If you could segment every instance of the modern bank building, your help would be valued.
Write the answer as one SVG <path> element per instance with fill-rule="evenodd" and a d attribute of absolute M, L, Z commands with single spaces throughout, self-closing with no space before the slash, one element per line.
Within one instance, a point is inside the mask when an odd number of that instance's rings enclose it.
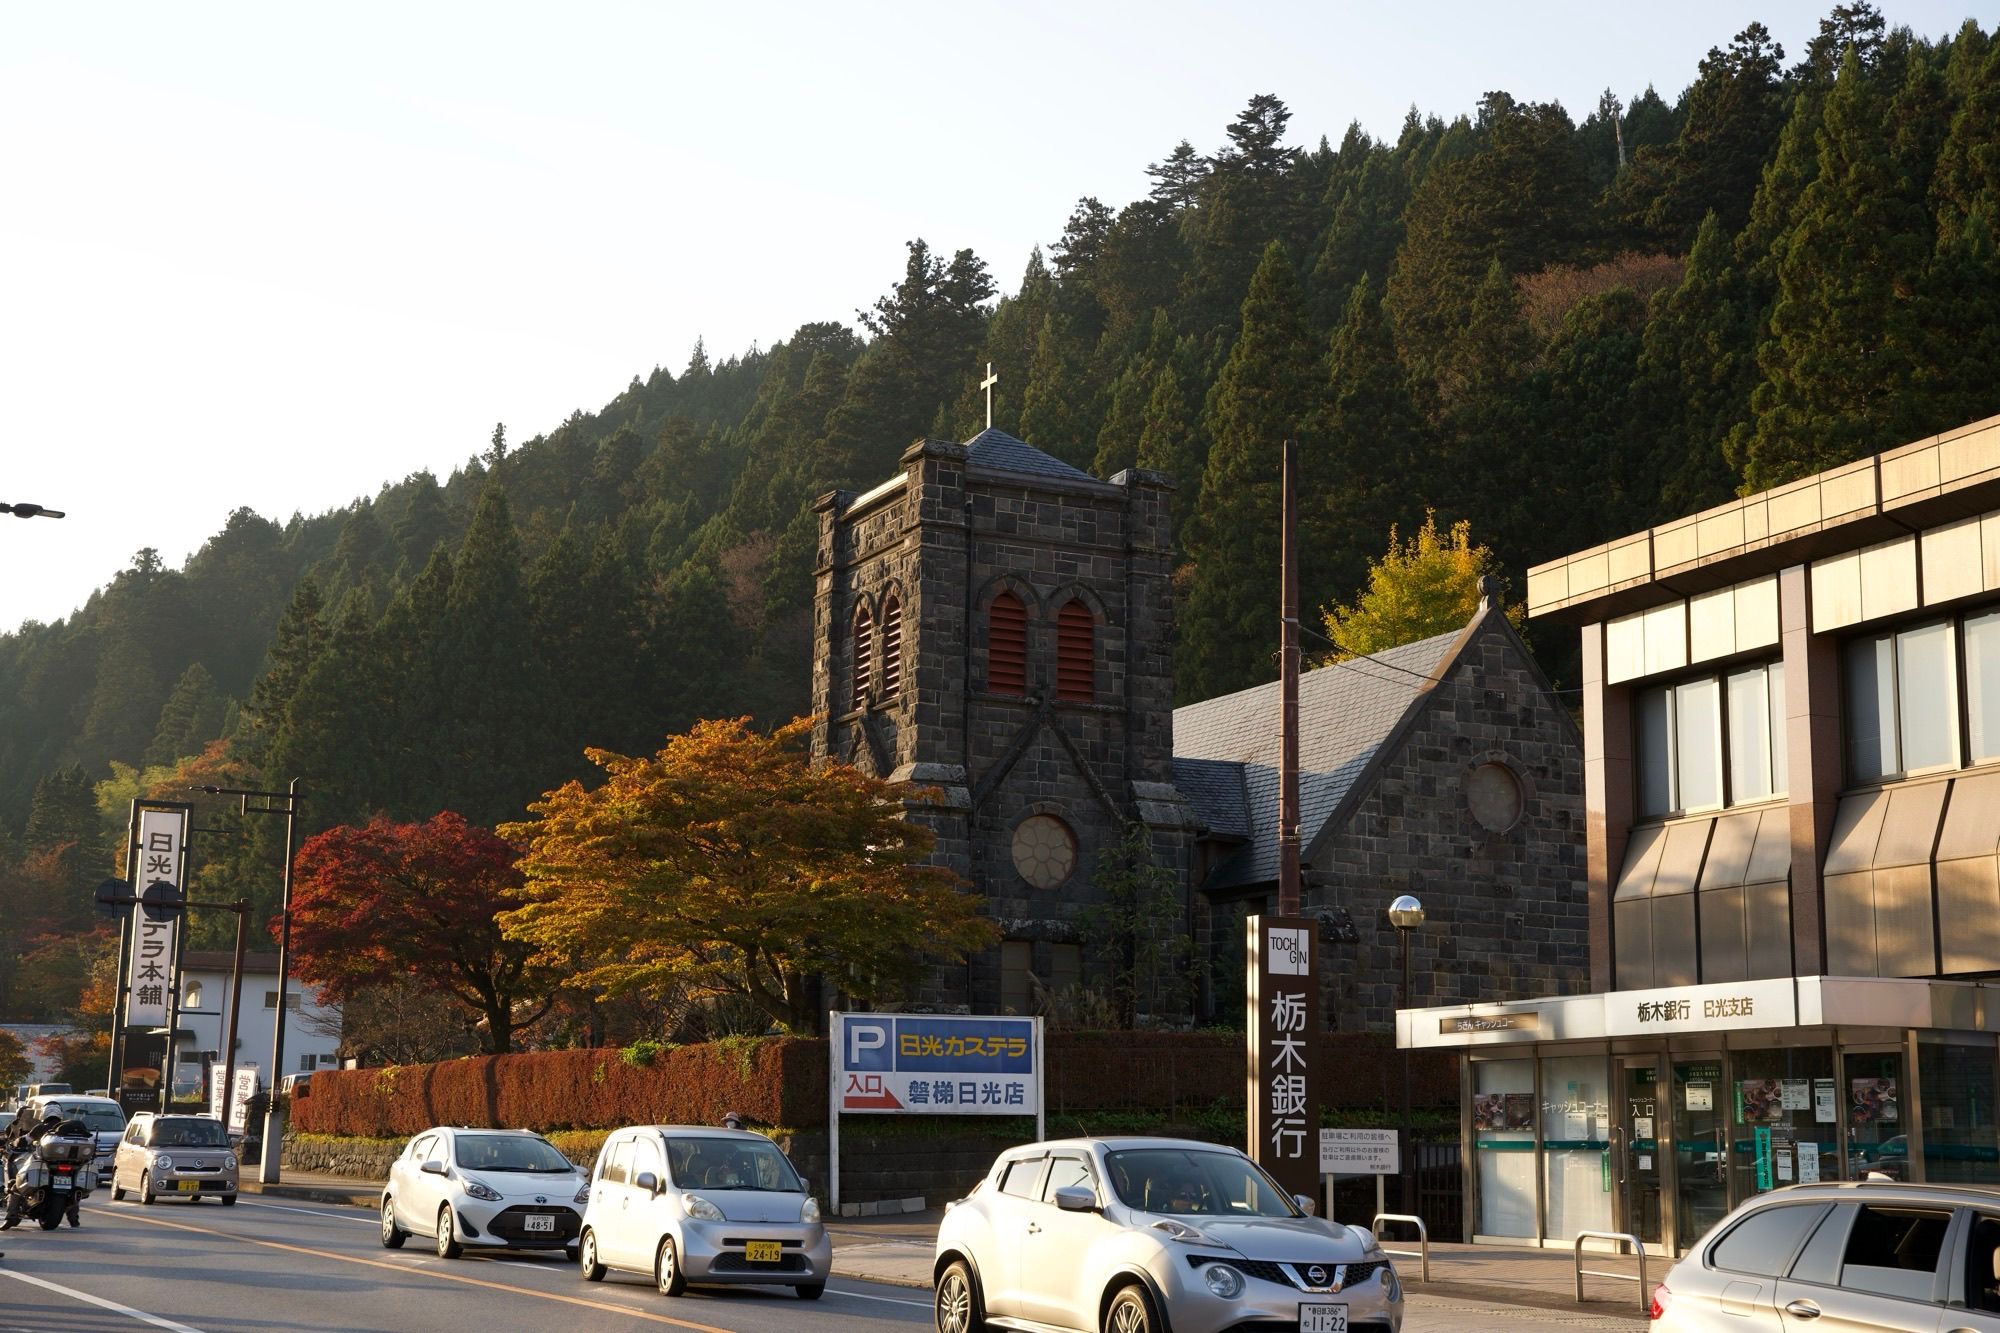
<path fill-rule="evenodd" d="M 1582 646 L 1591 992 L 1561 998 L 1401 1010 L 1399 1043 L 1461 1052 L 1468 1230 L 1476 1239 L 1568 1245 L 1583 1230 L 1636 1233 L 1652 1250 L 1683 1253 L 1736 1203 L 1784 1184 L 1885 1174 L 1902 1180 L 2000 1183 L 2000 478 L 1999 416 L 1547 563 L 1528 573 L 1529 614 L 1578 627 Z"/>

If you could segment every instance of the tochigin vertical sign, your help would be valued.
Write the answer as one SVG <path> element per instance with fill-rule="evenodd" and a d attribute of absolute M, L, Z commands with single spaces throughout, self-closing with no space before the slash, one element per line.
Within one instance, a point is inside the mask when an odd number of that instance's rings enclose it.
<path fill-rule="evenodd" d="M 125 1025 L 129 1028 L 159 1028 L 167 1026 L 171 1007 L 178 942 L 179 915 L 157 922 L 137 906 L 133 907 Z M 178 890 L 182 884 L 188 813 L 185 809 L 141 808 L 138 813 L 137 843 L 132 863 L 132 893 L 141 897 L 151 885 L 164 883 Z"/>
<path fill-rule="evenodd" d="M 1248 1068 L 1249 1154 L 1290 1192 L 1316 1198 L 1318 1185 L 1320 1108 L 1324 1100 L 1315 1061 L 1319 1019 L 1316 924 L 1311 918 L 1262 915 L 1248 919 Z"/>

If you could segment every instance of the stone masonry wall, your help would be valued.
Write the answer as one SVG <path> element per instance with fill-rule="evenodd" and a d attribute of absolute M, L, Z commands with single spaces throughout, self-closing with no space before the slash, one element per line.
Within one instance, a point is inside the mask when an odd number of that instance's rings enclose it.
<path fill-rule="evenodd" d="M 1383 770 L 1384 776 L 1312 861 L 1333 883 L 1309 895 L 1309 907 L 1341 905 L 1352 914 L 1361 942 L 1331 949 L 1327 996 L 1329 1025 L 1351 1030 L 1388 1030 L 1400 1001 L 1401 943 L 1386 917 L 1386 906 L 1401 893 L 1415 894 L 1424 904 L 1427 922 L 1412 937 L 1413 1006 L 1513 999 L 1580 992 L 1588 988 L 1582 746 L 1573 723 L 1548 690 L 1516 637 L 1495 619 L 1484 624 Z M 1505 764 L 1524 788 L 1521 819 L 1505 832 L 1491 832 L 1474 819 L 1465 794 L 1469 772 L 1487 761 Z"/>

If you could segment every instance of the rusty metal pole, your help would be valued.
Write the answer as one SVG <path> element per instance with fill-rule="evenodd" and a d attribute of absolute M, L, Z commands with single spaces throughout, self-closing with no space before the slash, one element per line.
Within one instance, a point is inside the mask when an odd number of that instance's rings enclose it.
<path fill-rule="evenodd" d="M 1281 553 L 1281 694 L 1282 698 L 1280 774 L 1278 915 L 1290 917 L 1301 912 L 1299 753 L 1299 691 L 1300 657 L 1298 576 L 1297 571 L 1298 457 L 1297 441 L 1288 438 L 1283 445 L 1283 501 Z"/>

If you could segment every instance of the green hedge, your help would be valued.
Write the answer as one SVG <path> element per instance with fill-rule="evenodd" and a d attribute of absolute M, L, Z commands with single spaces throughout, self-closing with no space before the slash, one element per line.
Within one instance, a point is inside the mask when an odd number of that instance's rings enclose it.
<path fill-rule="evenodd" d="M 630 1063 L 615 1049 L 560 1050 L 463 1059 L 439 1064 L 325 1072 L 314 1075 L 311 1096 L 297 1100 L 291 1121 L 300 1132 L 365 1137 L 407 1135 L 440 1124 L 591 1130 L 637 1123 L 715 1124 L 731 1109 L 763 1124 L 810 1123 L 825 1116 L 826 1043 L 809 1039 L 775 1037 L 724 1041 L 661 1050 L 649 1066 Z"/>

